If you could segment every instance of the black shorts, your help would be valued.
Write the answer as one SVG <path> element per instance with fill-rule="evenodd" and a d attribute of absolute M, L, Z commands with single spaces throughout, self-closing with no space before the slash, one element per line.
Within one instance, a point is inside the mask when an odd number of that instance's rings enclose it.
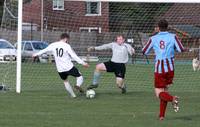
<path fill-rule="evenodd" d="M 124 63 L 115 63 L 111 61 L 107 61 L 109 62 L 104 62 L 104 64 L 106 68 L 107 72 L 114 72 L 116 77 L 124 78 L 125 76 L 126 71 L 126 67 Z"/>
<path fill-rule="evenodd" d="M 68 71 L 64 72 L 58 72 L 60 77 L 62 80 L 66 80 L 69 75 L 76 77 L 80 77 L 81 75 L 81 74 L 76 67 L 74 67 Z"/>

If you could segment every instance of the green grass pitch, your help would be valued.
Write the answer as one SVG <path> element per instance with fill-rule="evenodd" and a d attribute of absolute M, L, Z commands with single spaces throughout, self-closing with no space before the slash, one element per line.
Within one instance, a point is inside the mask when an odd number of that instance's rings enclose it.
<path fill-rule="evenodd" d="M 96 89 L 96 97 L 93 99 L 86 99 L 86 97 L 82 95 L 75 99 L 70 98 L 66 92 L 63 83 L 59 78 L 54 65 L 50 64 L 23 64 L 22 69 L 22 93 L 17 95 L 13 90 L 6 92 L 0 92 L 0 126 L 3 127 L 200 127 L 200 111 L 199 113 L 200 106 L 199 96 L 200 88 L 200 72 L 193 72 L 191 65 L 183 64 L 177 64 L 175 74 L 174 84 L 170 89 L 171 93 L 180 96 L 180 112 L 177 113 L 173 112 L 170 102 L 167 109 L 165 121 L 160 121 L 157 119 L 159 110 L 159 102 L 154 95 L 153 86 L 153 65 L 137 64 L 127 66 L 127 70 L 126 81 L 128 89 L 128 94 L 122 95 L 115 84 L 115 78 L 113 74 L 103 73 L 101 79 L 101 83 L 98 89 Z M 91 83 L 92 75 L 95 64 L 91 64 L 90 68 L 86 69 L 78 66 L 85 78 L 84 88 Z M 75 83 L 74 78 L 69 77 L 71 84 Z M 13 72 L 8 74 L 10 75 L 14 74 L 14 70 L 12 69 Z"/>

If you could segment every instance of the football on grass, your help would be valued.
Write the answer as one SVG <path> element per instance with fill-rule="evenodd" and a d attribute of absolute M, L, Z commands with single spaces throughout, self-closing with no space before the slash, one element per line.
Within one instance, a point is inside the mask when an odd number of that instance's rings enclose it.
<path fill-rule="evenodd" d="M 92 89 L 90 89 L 86 91 L 86 97 L 89 98 L 94 98 L 95 96 L 95 91 Z"/>

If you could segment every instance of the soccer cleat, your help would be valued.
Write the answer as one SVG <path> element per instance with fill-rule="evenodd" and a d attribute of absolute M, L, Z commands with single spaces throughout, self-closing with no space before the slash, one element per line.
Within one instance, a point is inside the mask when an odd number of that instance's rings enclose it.
<path fill-rule="evenodd" d="M 124 94 L 126 93 L 126 88 L 124 87 L 120 89 L 122 90 L 121 93 Z"/>
<path fill-rule="evenodd" d="M 175 96 L 173 98 L 172 105 L 175 112 L 178 112 L 179 110 L 179 105 L 178 107 L 179 99 L 178 101 L 179 97 Z"/>
<path fill-rule="evenodd" d="M 98 84 L 94 85 L 91 85 L 87 87 L 87 90 L 95 88 L 99 87 L 98 86 Z"/>
<path fill-rule="evenodd" d="M 84 90 L 80 87 L 78 86 L 74 86 L 76 90 L 77 90 L 81 93 L 84 93 Z"/>
<path fill-rule="evenodd" d="M 125 86 L 121 88 L 121 93 L 124 94 L 127 92 L 126 87 L 126 85 L 123 85 Z"/>
<path fill-rule="evenodd" d="M 71 98 L 77 98 L 76 94 L 75 96 L 73 96 L 71 95 Z"/>
<path fill-rule="evenodd" d="M 164 120 L 164 117 L 159 117 L 160 122 L 161 121 Z"/>

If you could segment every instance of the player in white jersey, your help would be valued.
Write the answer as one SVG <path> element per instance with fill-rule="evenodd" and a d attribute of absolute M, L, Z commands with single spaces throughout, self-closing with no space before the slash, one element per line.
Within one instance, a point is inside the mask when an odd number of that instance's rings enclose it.
<path fill-rule="evenodd" d="M 62 33 L 60 37 L 60 41 L 55 42 L 51 44 L 46 48 L 42 50 L 37 53 L 33 54 L 33 58 L 34 57 L 44 54 L 43 53 L 49 52 L 53 53 L 55 59 L 56 67 L 61 79 L 65 82 L 64 83 L 66 89 L 70 94 L 72 97 L 76 97 L 76 96 L 68 80 L 67 79 L 68 75 L 75 76 L 77 81 L 75 86 L 74 87 L 82 93 L 84 92 L 81 86 L 83 83 L 83 78 L 81 74 L 76 67 L 75 68 L 72 62 L 72 58 L 77 62 L 85 67 L 89 67 L 88 63 L 84 62 L 83 60 L 78 57 L 71 47 L 69 43 L 69 35 L 65 33 Z"/>
<path fill-rule="evenodd" d="M 89 86 L 88 89 L 96 88 L 98 87 L 100 75 L 101 71 L 114 72 L 116 77 L 116 83 L 118 87 L 122 90 L 122 93 L 126 93 L 126 86 L 124 85 L 124 81 L 126 70 L 125 63 L 129 62 L 128 61 L 128 54 L 132 55 L 133 54 L 135 53 L 134 47 L 133 49 L 130 44 L 125 43 L 125 37 L 124 39 L 123 35 L 118 35 L 116 38 L 116 42 L 114 42 L 110 43 L 95 47 L 89 47 L 88 50 L 89 52 L 93 50 L 100 50 L 111 49 L 112 51 L 112 56 L 111 60 L 103 63 L 97 64 L 94 73 L 92 85 Z"/>

